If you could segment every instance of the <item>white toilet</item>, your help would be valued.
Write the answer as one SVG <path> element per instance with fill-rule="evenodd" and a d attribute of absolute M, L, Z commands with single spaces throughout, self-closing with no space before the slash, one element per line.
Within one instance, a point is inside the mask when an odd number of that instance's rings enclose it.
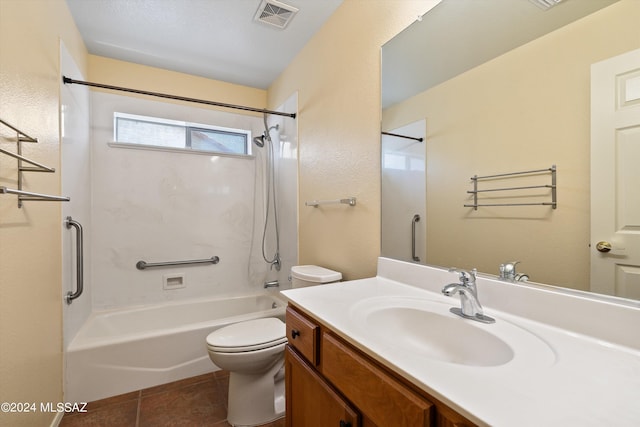
<path fill-rule="evenodd" d="M 209 334 L 206 339 L 209 356 L 215 365 L 230 372 L 228 398 L 228 410 L 227 421 L 233 426 L 255 426 L 268 423 L 284 416 L 285 408 L 284 367 L 284 349 L 287 341 L 285 324 L 279 318 L 262 318 L 233 324 L 219 329 Z M 291 267 L 292 288 L 337 282 L 342 279 L 341 273 L 317 266 L 307 265 Z"/>

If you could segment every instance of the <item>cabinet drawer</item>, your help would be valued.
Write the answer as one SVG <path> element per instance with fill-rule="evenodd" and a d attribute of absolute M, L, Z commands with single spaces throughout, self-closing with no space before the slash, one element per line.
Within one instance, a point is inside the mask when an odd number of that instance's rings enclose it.
<path fill-rule="evenodd" d="M 320 326 L 319 326 L 291 307 L 287 307 L 286 314 L 286 327 L 288 342 L 291 346 L 297 349 L 311 364 L 315 366 L 319 364 L 319 356 L 318 351 Z"/>
<path fill-rule="evenodd" d="M 321 350 L 322 354 L 322 373 L 331 382 L 359 408 L 363 414 L 378 426 L 415 427 L 421 426 L 426 427 L 431 425 L 431 415 L 433 405 L 412 391 L 335 337 L 325 332 L 322 336 Z"/>

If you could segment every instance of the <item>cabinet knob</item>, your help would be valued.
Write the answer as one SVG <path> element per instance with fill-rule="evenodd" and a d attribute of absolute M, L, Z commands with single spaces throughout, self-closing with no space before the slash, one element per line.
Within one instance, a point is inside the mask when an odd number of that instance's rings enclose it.
<path fill-rule="evenodd" d="M 351 422 L 346 421 L 342 420 L 340 420 L 340 427 L 352 427 L 352 426 Z"/>
<path fill-rule="evenodd" d="M 300 332 L 297 330 L 293 329 L 291 332 L 292 339 L 294 339 L 299 336 L 300 336 Z"/>

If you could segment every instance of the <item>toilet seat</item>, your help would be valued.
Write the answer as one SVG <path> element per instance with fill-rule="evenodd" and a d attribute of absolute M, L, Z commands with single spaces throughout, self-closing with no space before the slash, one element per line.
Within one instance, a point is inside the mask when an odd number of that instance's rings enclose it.
<path fill-rule="evenodd" d="M 262 318 L 258 319 L 236 323 L 219 329 L 209 334 L 206 339 L 209 350 L 224 353 L 235 353 L 255 351 L 280 345 L 287 342 L 286 333 L 286 326 L 282 321 L 276 318 Z"/>
<path fill-rule="evenodd" d="M 286 344 L 287 340 L 285 336 L 284 338 L 271 342 L 248 346 L 238 347 L 225 347 L 215 346 L 208 344 L 208 350 L 221 353 L 238 353 L 256 351 L 265 349 L 284 344 Z"/>

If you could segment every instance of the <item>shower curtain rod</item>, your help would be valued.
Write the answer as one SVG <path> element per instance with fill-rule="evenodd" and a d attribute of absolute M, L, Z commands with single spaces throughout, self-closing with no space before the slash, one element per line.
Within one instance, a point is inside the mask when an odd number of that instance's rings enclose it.
<path fill-rule="evenodd" d="M 65 76 L 63 76 L 63 84 L 78 84 L 93 87 L 118 91 L 121 91 L 176 100 L 190 102 L 241 110 L 290 117 L 296 119 L 296 113 L 287 113 L 276 111 L 243 106 L 211 101 L 160 93 L 121 87 L 95 83 L 72 79 Z"/>
<path fill-rule="evenodd" d="M 381 134 L 391 136 L 408 139 L 415 140 L 421 142 L 423 142 L 424 138 L 420 137 L 414 137 L 398 134 L 387 132 L 382 131 Z"/>

